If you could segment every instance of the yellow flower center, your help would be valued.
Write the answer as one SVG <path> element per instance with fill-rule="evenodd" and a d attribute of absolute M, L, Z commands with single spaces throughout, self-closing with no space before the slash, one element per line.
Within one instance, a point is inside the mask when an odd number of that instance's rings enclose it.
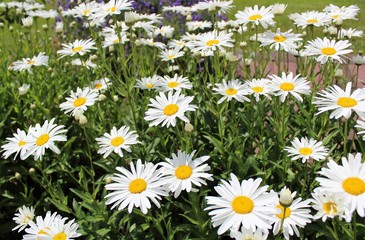
<path fill-rule="evenodd" d="M 38 235 L 41 234 L 47 234 L 47 232 L 43 231 L 47 229 L 48 230 L 51 228 L 47 227 L 41 230 L 37 233 Z"/>
<path fill-rule="evenodd" d="M 322 54 L 327 55 L 332 55 L 336 54 L 337 51 L 335 51 L 337 50 L 331 47 L 326 47 L 321 49 Z"/>
<path fill-rule="evenodd" d="M 107 9 L 106 11 L 109 12 L 115 12 L 116 11 L 116 7 L 114 6 L 112 7 Z"/>
<path fill-rule="evenodd" d="M 120 42 L 119 38 L 115 38 L 117 39 L 113 40 L 113 43 L 119 43 Z"/>
<path fill-rule="evenodd" d="M 355 99 L 348 97 L 342 97 L 338 99 L 337 104 L 342 107 L 346 108 L 350 108 L 355 106 L 357 105 L 357 101 Z"/>
<path fill-rule="evenodd" d="M 310 148 L 305 147 L 303 148 L 302 148 L 299 150 L 300 154 L 307 156 L 308 155 L 312 154 L 313 150 Z"/>
<path fill-rule="evenodd" d="M 259 93 L 263 92 L 264 89 L 263 88 L 259 86 L 254 86 L 256 87 L 252 87 L 252 90 L 257 93 Z"/>
<path fill-rule="evenodd" d="M 168 55 L 168 59 L 172 59 L 176 56 L 173 55 Z"/>
<path fill-rule="evenodd" d="M 178 112 L 179 108 L 178 105 L 174 104 L 170 104 L 166 106 L 163 111 L 165 115 L 170 116 L 171 116 Z"/>
<path fill-rule="evenodd" d="M 210 40 L 206 42 L 206 45 L 211 47 L 215 45 L 219 44 L 219 40 L 213 39 L 214 40 Z"/>
<path fill-rule="evenodd" d="M 192 168 L 190 166 L 186 165 L 182 165 L 178 167 L 175 171 L 175 175 L 178 179 L 183 180 L 189 178 L 192 174 Z"/>
<path fill-rule="evenodd" d="M 352 195 L 358 196 L 365 192 L 365 181 L 357 177 L 350 177 L 346 179 L 345 179 L 342 184 L 342 188 L 348 193 Z"/>
<path fill-rule="evenodd" d="M 101 83 L 97 83 L 96 85 L 95 83 L 95 89 L 100 89 L 103 85 Z"/>
<path fill-rule="evenodd" d="M 254 205 L 253 201 L 249 198 L 245 196 L 238 196 L 234 198 L 231 204 L 232 205 L 232 209 L 237 213 L 242 214 L 247 214 L 253 211 Z"/>
<path fill-rule="evenodd" d="M 48 142 L 49 138 L 49 135 L 47 134 L 43 134 L 37 138 L 36 143 L 37 146 L 41 146 Z"/>
<path fill-rule="evenodd" d="M 237 90 L 233 88 L 230 88 L 225 91 L 227 95 L 231 96 L 236 94 L 237 92 Z"/>
<path fill-rule="evenodd" d="M 174 88 L 178 86 L 180 84 L 177 82 L 170 82 L 166 85 L 170 88 Z"/>
<path fill-rule="evenodd" d="M 73 103 L 74 107 L 78 107 L 83 105 L 84 103 L 85 105 L 86 99 L 87 98 L 82 97 L 78 97 L 80 98 L 75 99 Z"/>
<path fill-rule="evenodd" d="M 154 87 L 154 84 L 150 83 L 147 83 L 146 86 L 149 90 L 150 89 Z"/>
<path fill-rule="evenodd" d="M 293 90 L 295 86 L 291 83 L 287 82 L 284 83 L 283 82 L 280 86 L 280 89 L 284 91 L 289 91 Z"/>
<path fill-rule="evenodd" d="M 18 142 L 18 146 L 20 147 L 25 145 L 27 143 L 21 140 Z"/>
<path fill-rule="evenodd" d="M 90 9 L 87 9 L 83 11 L 83 13 L 84 15 L 88 15 L 90 13 Z"/>
<path fill-rule="evenodd" d="M 250 15 L 249 20 L 254 21 L 262 19 L 262 15 L 258 14 L 256 14 L 251 16 Z"/>
<path fill-rule="evenodd" d="M 288 208 L 286 208 L 285 213 L 285 217 L 284 214 L 284 208 L 283 206 L 279 204 L 280 205 L 275 206 L 282 211 L 281 212 L 281 213 L 275 215 L 280 219 L 287 218 L 291 215 L 291 210 L 288 206 Z"/>
<path fill-rule="evenodd" d="M 323 204 L 323 209 L 327 214 L 332 215 L 336 214 L 337 212 L 337 205 L 335 203 L 331 202 L 328 202 Z"/>
<path fill-rule="evenodd" d="M 138 194 L 144 191 L 144 189 L 145 191 L 147 187 L 147 183 L 144 179 L 138 178 L 134 180 L 129 184 L 129 191 L 134 194 Z"/>
<path fill-rule="evenodd" d="M 111 143 L 112 146 L 117 147 L 120 145 L 124 143 L 124 138 L 120 137 L 116 137 L 112 139 L 110 143 Z"/>
<path fill-rule="evenodd" d="M 286 41 L 286 38 L 284 36 L 279 35 L 277 36 L 276 36 L 272 39 L 276 42 L 282 42 Z"/>
<path fill-rule="evenodd" d="M 67 239 L 67 235 L 63 232 L 61 232 L 57 234 L 51 239 L 54 240 L 66 240 Z"/>
<path fill-rule="evenodd" d="M 318 22 L 318 20 L 316 19 L 309 19 L 305 21 L 309 24 L 313 24 Z"/>
<path fill-rule="evenodd" d="M 340 16 L 338 15 L 332 15 L 333 20 L 334 19 L 336 19 Z"/>
<path fill-rule="evenodd" d="M 36 61 L 33 59 L 28 61 L 27 62 L 28 65 L 33 65 Z"/>
<path fill-rule="evenodd" d="M 71 50 L 74 52 L 78 52 L 82 50 L 84 48 L 81 46 L 77 46 L 79 47 L 75 47 Z"/>

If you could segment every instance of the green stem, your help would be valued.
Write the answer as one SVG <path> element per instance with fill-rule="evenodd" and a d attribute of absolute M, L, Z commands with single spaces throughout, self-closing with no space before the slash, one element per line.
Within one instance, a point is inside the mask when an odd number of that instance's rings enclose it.
<path fill-rule="evenodd" d="M 353 230 L 353 239 L 356 240 L 357 238 L 357 223 L 356 214 L 356 210 L 353 214 L 352 226 Z"/>

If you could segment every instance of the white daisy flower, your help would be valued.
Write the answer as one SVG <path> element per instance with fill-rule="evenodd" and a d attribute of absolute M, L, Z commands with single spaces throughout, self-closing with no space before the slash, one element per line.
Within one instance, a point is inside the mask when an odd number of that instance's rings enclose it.
<path fill-rule="evenodd" d="M 36 160 L 45 154 L 45 150 L 49 148 L 57 154 L 60 154 L 60 151 L 58 147 L 56 147 L 55 142 L 62 141 L 67 141 L 67 136 L 63 134 L 67 132 L 63 125 L 54 124 L 55 119 L 53 117 L 48 123 L 47 119 L 42 126 L 40 124 L 36 124 L 35 127 L 30 129 L 28 134 L 26 138 L 26 142 L 29 143 L 27 150 L 22 157 L 25 159 L 31 155 L 34 155 L 34 159 Z"/>
<path fill-rule="evenodd" d="M 326 38 L 322 39 L 318 38 L 312 41 L 309 41 L 307 45 L 305 47 L 304 54 L 307 56 L 316 56 L 317 61 L 322 63 L 320 64 L 322 64 L 326 63 L 329 59 L 332 60 L 336 60 L 341 63 L 343 62 L 342 56 L 346 54 L 350 53 L 354 50 L 350 49 L 345 49 L 351 46 L 351 42 L 350 44 L 348 40 L 340 40 L 336 42 L 334 39 L 330 40 L 325 37 Z"/>
<path fill-rule="evenodd" d="M 324 222 L 329 218 L 333 218 L 337 216 L 338 216 L 340 220 L 343 218 L 348 219 L 352 217 L 346 213 L 347 208 L 344 205 L 344 197 L 340 197 L 336 194 L 334 193 L 324 192 L 314 188 L 314 192 L 312 194 L 313 199 L 312 203 L 312 207 L 318 212 L 313 216 L 313 219 L 320 219 Z"/>
<path fill-rule="evenodd" d="M 158 83 L 160 82 L 161 78 L 161 76 L 155 75 L 151 77 L 148 77 L 142 78 L 136 81 L 135 87 L 141 89 L 150 91 L 152 89 L 157 89 Z"/>
<path fill-rule="evenodd" d="M 292 143 L 292 147 L 285 147 L 284 150 L 286 150 L 289 154 L 292 160 L 296 160 L 301 159 L 303 164 L 304 163 L 310 159 L 310 158 L 314 160 L 321 160 L 325 159 L 328 155 L 328 149 L 323 146 L 321 141 L 317 141 L 311 138 L 310 137 L 309 141 L 307 137 L 302 137 L 299 141 L 299 138 L 295 138 L 291 143 Z"/>
<path fill-rule="evenodd" d="M 102 78 L 98 80 L 93 81 L 91 84 L 91 85 L 93 89 L 93 90 L 98 92 L 103 90 L 108 89 L 108 88 L 112 83 L 109 78 L 105 77 L 103 78 Z"/>
<path fill-rule="evenodd" d="M 169 48 L 177 48 L 181 49 L 185 47 L 186 46 L 186 42 L 182 40 L 179 40 L 173 39 L 169 41 L 167 45 L 168 45 Z"/>
<path fill-rule="evenodd" d="M 275 216 L 278 212 L 278 210 L 270 206 L 279 200 L 276 193 L 272 192 L 266 192 L 269 186 L 259 187 L 262 180 L 261 178 L 244 180 L 240 183 L 236 176 L 232 173 L 230 173 L 231 179 L 229 182 L 222 180 L 222 184 L 214 188 L 220 196 L 219 197 L 209 196 L 206 197 L 208 206 L 205 210 L 209 210 L 209 215 L 212 216 L 212 221 L 213 227 L 220 226 L 217 233 L 220 235 L 224 233 L 228 230 L 238 230 L 241 226 L 246 229 L 250 229 L 253 231 L 258 228 L 266 232 L 271 228 L 271 224 L 275 221 Z"/>
<path fill-rule="evenodd" d="M 42 52 L 37 55 L 39 56 L 35 56 L 32 58 L 23 58 L 22 60 L 16 61 L 11 64 L 14 65 L 10 67 L 11 70 L 18 71 L 22 72 L 22 71 L 26 70 L 30 73 L 32 73 L 32 69 L 31 71 L 32 66 L 48 66 L 48 62 L 49 58 L 47 55 L 46 57 L 44 52 Z"/>
<path fill-rule="evenodd" d="M 338 38 L 340 39 L 349 38 L 349 39 L 353 37 L 362 37 L 363 35 L 363 31 L 361 30 L 359 30 L 351 28 L 347 29 L 341 28 L 338 32 Z"/>
<path fill-rule="evenodd" d="M 334 118 L 338 119 L 343 116 L 347 119 L 351 116 L 353 109 L 361 118 L 365 119 L 365 95 L 362 91 L 362 89 L 356 89 L 352 94 L 351 91 L 352 87 L 352 83 L 348 81 L 345 91 L 340 88 L 340 87 L 336 85 L 329 87 L 321 93 L 319 93 L 319 96 L 315 98 L 314 104 L 318 106 L 319 111 L 317 114 L 327 111 L 334 110 L 330 115 L 330 118 Z"/>
<path fill-rule="evenodd" d="M 142 21 L 138 21 L 133 24 L 132 29 L 135 32 L 137 32 L 137 30 L 142 29 L 149 35 L 152 34 L 157 27 L 153 25 L 155 23 L 152 21 L 147 21 L 149 22 Z M 152 40 L 153 42 L 153 37 Z"/>
<path fill-rule="evenodd" d="M 159 35 L 163 36 L 161 37 L 171 38 L 173 34 L 174 30 L 174 28 L 170 26 L 162 26 L 159 28 L 154 29 L 153 35 L 156 37 Z"/>
<path fill-rule="evenodd" d="M 326 6 L 323 11 L 327 13 L 334 22 L 338 21 L 338 19 L 344 20 L 349 19 L 357 20 L 356 15 L 359 13 L 360 9 L 359 7 L 355 5 L 351 5 L 347 7 L 345 6 L 339 7 L 335 5 L 331 4 L 327 6 Z"/>
<path fill-rule="evenodd" d="M 293 73 L 291 72 L 287 75 L 286 73 L 282 72 L 282 76 L 280 77 L 273 74 L 274 75 L 272 75 L 268 77 L 272 80 L 269 86 L 271 90 L 276 96 L 280 96 L 281 103 L 282 102 L 284 102 L 287 96 L 290 94 L 299 101 L 302 103 L 303 99 L 299 94 L 310 95 L 310 82 L 306 81 L 305 77 L 300 77 L 300 73 L 294 77 L 293 78 Z"/>
<path fill-rule="evenodd" d="M 315 11 L 308 11 L 300 14 L 296 14 L 293 20 L 294 20 L 294 24 L 298 26 L 299 27 L 305 28 L 308 26 L 314 26 L 318 27 L 323 26 L 330 24 L 331 20 L 331 18 L 326 13 Z"/>
<path fill-rule="evenodd" d="M 184 89 L 190 89 L 193 87 L 191 82 L 190 82 L 188 78 L 181 76 L 177 76 L 179 75 L 175 74 L 174 77 L 165 76 L 160 78 L 160 80 L 157 84 L 157 86 L 160 90 L 160 91 L 164 92 L 176 90 L 176 91 Z"/>
<path fill-rule="evenodd" d="M 123 167 L 117 167 L 116 170 L 120 173 L 117 173 L 112 177 L 113 183 L 105 185 L 106 190 L 111 191 L 111 192 L 107 194 L 105 198 L 107 198 L 106 205 L 113 204 L 111 210 L 118 206 L 118 210 L 122 210 L 128 206 L 128 212 L 131 213 L 134 207 L 140 208 L 141 212 L 147 215 L 147 210 L 151 208 L 150 200 L 158 207 L 160 207 L 158 200 L 161 200 L 161 196 L 167 196 L 168 194 L 162 186 L 162 184 L 160 180 L 162 175 L 161 171 L 156 170 L 157 166 L 151 163 L 142 164 L 141 160 L 137 159 L 136 167 L 133 162 L 130 163 L 131 171 L 129 171 Z"/>
<path fill-rule="evenodd" d="M 190 111 L 194 111 L 198 107 L 194 105 L 190 105 L 194 97 L 190 96 L 186 97 L 178 90 L 173 95 L 173 92 L 169 90 L 167 98 L 164 93 L 160 92 L 156 99 L 150 99 L 150 107 L 147 111 L 144 119 L 147 121 L 152 121 L 148 126 L 156 126 L 160 124 L 163 128 L 166 124 L 166 127 L 173 126 L 173 128 L 176 124 L 176 118 L 178 118 L 185 122 L 189 122 L 189 120 L 184 114 L 185 112 Z"/>
<path fill-rule="evenodd" d="M 219 104 L 226 100 L 230 102 L 233 98 L 240 102 L 244 102 L 245 101 L 250 102 L 250 99 L 244 96 L 248 94 L 248 91 L 243 83 L 242 83 L 237 79 L 226 82 L 226 81 L 224 78 L 222 84 L 219 83 L 215 84 L 217 86 L 211 90 L 215 91 L 218 94 L 220 94 L 224 96 L 218 101 L 218 105 Z"/>
<path fill-rule="evenodd" d="M 20 156 L 24 156 L 25 152 L 26 152 L 28 147 L 29 147 L 29 143 L 26 142 L 27 134 L 25 131 L 21 130 L 18 128 L 16 133 L 13 134 L 13 137 L 9 138 L 6 138 L 7 142 L 7 143 L 1 146 L 1 148 L 3 152 L 3 157 L 6 159 L 15 152 L 14 160 L 17 156 L 20 152 Z M 22 160 L 26 159 L 23 157 L 24 158 L 21 157 Z"/>
<path fill-rule="evenodd" d="M 75 40 L 75 42 L 67 44 L 63 44 L 62 43 L 63 49 L 57 51 L 57 53 L 61 55 L 60 59 L 66 56 L 73 56 L 77 54 L 78 54 L 81 56 L 82 56 L 88 52 L 93 49 L 96 49 L 95 44 L 95 42 L 91 39 L 87 39 L 89 40 Z"/>
<path fill-rule="evenodd" d="M 253 79 L 250 81 L 246 81 L 244 84 L 245 89 L 247 90 L 247 94 L 250 95 L 254 95 L 256 102 L 258 102 L 260 97 L 260 96 L 264 96 L 269 99 L 271 99 L 270 95 L 271 93 L 271 88 L 270 90 L 269 85 L 270 81 L 267 79 Z"/>
<path fill-rule="evenodd" d="M 99 4 L 99 9 L 96 11 L 95 16 L 99 18 L 103 18 L 107 16 L 116 15 L 118 15 L 122 12 L 120 11 L 131 10 L 132 8 L 132 1 L 128 0 L 111 0 L 108 2 L 103 4 Z"/>
<path fill-rule="evenodd" d="M 205 173 L 211 169 L 209 165 L 205 163 L 209 158 L 209 156 L 204 156 L 194 159 L 192 159 L 196 151 L 195 150 L 190 154 L 188 154 L 179 150 L 177 154 L 173 154 L 172 159 L 166 158 L 167 162 L 159 163 L 162 167 L 161 170 L 164 175 L 164 181 L 167 185 L 170 191 L 174 192 L 174 197 L 176 198 L 180 195 L 181 191 L 185 190 L 188 192 L 193 191 L 195 192 L 199 190 L 192 187 L 195 185 L 201 188 L 201 185 L 206 185 L 205 179 L 213 181 L 212 174 Z"/>
<path fill-rule="evenodd" d="M 75 219 L 68 221 L 67 222 L 67 218 L 64 218 L 56 217 L 53 222 L 48 229 L 46 227 L 44 231 L 47 234 L 40 234 L 38 238 L 40 239 L 38 240 L 72 240 L 81 236 L 81 234 L 77 233 L 78 225 L 75 221 Z"/>
<path fill-rule="evenodd" d="M 236 230 L 232 230 L 230 233 L 230 237 L 235 239 L 236 240 L 266 240 L 268 237 L 269 232 L 263 232 L 262 230 L 258 229 L 253 230 L 251 229 L 246 229 L 242 227 L 241 230 L 241 231 Z"/>
<path fill-rule="evenodd" d="M 166 61 L 174 63 L 176 58 L 178 58 L 184 56 L 185 52 L 183 51 L 179 51 L 182 49 L 179 47 L 171 49 L 164 49 L 159 53 L 159 57 L 160 57 L 162 61 Z"/>
<path fill-rule="evenodd" d="M 87 87 L 83 89 L 77 88 L 76 92 L 71 91 L 71 96 L 66 98 L 66 102 L 64 102 L 60 104 L 60 109 L 64 111 L 67 115 L 70 111 L 72 116 L 75 116 L 75 111 L 77 110 L 81 110 L 81 114 L 87 110 L 87 107 L 94 105 L 95 101 L 97 101 L 98 97 L 98 94 L 90 88 L 88 87 Z"/>
<path fill-rule="evenodd" d="M 358 135 L 363 135 L 363 139 L 365 142 L 365 121 L 359 120 L 357 120 L 357 125 L 354 126 L 360 130 L 360 131 L 357 132 Z"/>
<path fill-rule="evenodd" d="M 249 23 L 251 23 L 257 25 L 261 24 L 263 28 L 267 28 L 269 25 L 274 27 L 275 23 L 273 19 L 274 17 L 271 6 L 267 7 L 263 6 L 259 9 L 258 5 L 256 5 L 252 8 L 253 7 L 247 7 L 242 11 L 238 11 L 235 15 L 236 18 L 239 23 L 245 25 Z"/>
<path fill-rule="evenodd" d="M 90 59 L 88 59 L 85 61 L 82 60 L 78 58 L 76 59 L 71 61 L 71 64 L 77 66 L 81 66 L 86 67 L 86 69 L 96 68 L 97 65 L 93 63 Z"/>
<path fill-rule="evenodd" d="M 275 15 L 279 15 L 283 14 L 288 5 L 286 4 L 278 3 L 273 4 L 271 5 L 273 14 Z"/>
<path fill-rule="evenodd" d="M 36 221 L 35 222 L 31 221 L 29 223 L 29 227 L 24 230 L 28 234 L 23 235 L 23 240 L 38 240 L 41 235 L 43 235 L 47 234 L 46 230 L 51 228 L 51 226 L 55 221 L 55 219 L 62 219 L 62 215 L 61 217 L 57 212 L 54 212 L 53 214 L 49 211 L 48 210 L 45 217 L 39 216 L 36 217 Z"/>
<path fill-rule="evenodd" d="M 23 206 L 20 208 L 19 209 L 19 213 L 15 213 L 15 217 L 14 215 L 13 220 L 18 225 L 11 230 L 13 231 L 18 229 L 18 232 L 22 231 L 24 229 L 28 226 L 29 222 L 33 221 L 34 217 L 35 217 L 34 210 L 33 206 L 29 207 Z"/>
<path fill-rule="evenodd" d="M 218 50 L 224 52 L 226 51 L 224 47 L 231 48 L 235 45 L 233 45 L 234 40 L 230 37 L 234 34 L 232 33 L 228 33 L 224 31 L 218 32 L 215 30 L 211 31 L 213 32 L 208 32 L 200 34 L 197 35 L 194 41 L 191 42 L 191 50 L 194 52 L 199 52 L 214 51 Z"/>
<path fill-rule="evenodd" d="M 166 47 L 164 43 L 160 42 L 155 42 L 153 38 L 147 39 L 141 38 L 140 41 L 141 44 L 144 45 L 158 48 L 160 49 L 164 49 Z"/>
<path fill-rule="evenodd" d="M 72 15 L 75 17 L 85 17 L 87 18 L 92 15 L 99 10 L 99 3 L 95 2 L 96 1 L 92 1 L 87 3 L 82 3 L 72 9 Z"/>
<path fill-rule="evenodd" d="M 281 32 L 280 28 L 279 27 L 275 33 L 270 30 L 268 31 L 258 35 L 258 41 L 262 42 L 261 43 L 261 46 L 270 46 L 270 49 L 274 48 L 276 51 L 281 50 L 288 52 L 298 47 L 297 42 L 302 40 L 301 35 L 302 34 L 297 34 L 291 33 L 292 29 L 286 32 Z"/>
<path fill-rule="evenodd" d="M 103 48 L 108 48 L 106 47 L 112 46 L 116 44 L 123 44 L 129 41 L 129 40 L 126 34 L 124 33 L 120 33 L 121 36 L 119 38 L 117 34 L 112 34 L 106 35 L 103 44 Z"/>
<path fill-rule="evenodd" d="M 121 157 L 123 157 L 123 154 L 122 149 L 126 150 L 127 152 L 131 152 L 130 146 L 139 143 L 139 141 L 137 141 L 138 136 L 135 131 L 129 131 L 130 128 L 127 126 L 123 126 L 119 129 L 117 129 L 114 125 L 110 133 L 106 133 L 102 136 L 104 137 L 96 138 L 97 143 L 98 141 L 99 148 L 98 153 L 103 154 L 103 158 L 105 158 L 111 154 L 113 152 L 117 154 Z"/>
<path fill-rule="evenodd" d="M 200 10 L 217 11 L 218 14 L 225 14 L 225 13 L 230 11 L 234 6 L 232 5 L 233 1 L 234 0 L 223 1 L 225 0 L 206 0 L 208 1 L 199 2 L 194 5 L 193 4 L 193 9 Z"/>
<path fill-rule="evenodd" d="M 293 192 L 292 195 L 293 201 L 291 205 L 285 209 L 285 216 L 284 213 L 284 207 L 277 201 L 273 207 L 280 210 L 280 214 L 276 214 L 275 224 L 274 222 L 273 232 L 275 236 L 280 233 L 280 229 L 282 221 L 284 221 L 282 230 L 284 236 L 286 240 L 289 240 L 294 234 L 298 237 L 300 237 L 299 228 L 304 228 L 306 224 L 310 223 L 312 218 L 310 207 L 311 199 L 309 199 L 302 201 L 302 198 L 294 199 L 296 192 Z"/>
<path fill-rule="evenodd" d="M 350 218 L 355 209 L 361 217 L 365 217 L 365 163 L 362 163 L 361 153 L 356 153 L 355 155 L 349 154 L 347 160 L 346 157 L 342 157 L 342 166 L 331 160 L 327 164 L 327 168 L 322 168 L 318 173 L 323 176 L 315 179 L 321 184 L 317 191 L 326 191 L 334 194 L 340 198 L 344 198 L 345 204 L 350 213 Z M 346 219 L 350 221 L 351 219 Z"/>
<path fill-rule="evenodd" d="M 206 28 L 210 28 L 212 27 L 212 23 L 208 21 L 190 21 L 192 22 L 187 22 L 186 25 L 188 30 L 190 31 L 194 31 L 200 29 L 200 30 L 204 30 Z"/>

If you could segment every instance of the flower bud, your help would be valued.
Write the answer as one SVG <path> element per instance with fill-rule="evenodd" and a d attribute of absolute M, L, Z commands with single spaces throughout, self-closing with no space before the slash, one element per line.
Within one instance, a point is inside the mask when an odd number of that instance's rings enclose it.
<path fill-rule="evenodd" d="M 104 94 L 100 94 L 98 97 L 99 102 L 100 101 L 103 101 L 107 99 L 107 98 Z"/>
<path fill-rule="evenodd" d="M 20 173 L 16 172 L 14 177 L 18 180 L 19 180 L 23 177 L 22 176 Z"/>
<path fill-rule="evenodd" d="M 184 128 L 184 129 L 186 132 L 190 133 L 194 131 L 194 126 L 192 124 L 188 123 L 187 122 Z"/>
<path fill-rule="evenodd" d="M 114 95 L 113 98 L 113 99 L 116 103 L 119 99 L 118 95 Z"/>
<path fill-rule="evenodd" d="M 79 118 L 79 123 L 80 125 L 84 125 L 88 123 L 88 121 L 85 115 L 82 114 Z"/>
<path fill-rule="evenodd" d="M 37 171 L 33 168 L 30 168 L 28 172 L 30 173 L 28 174 L 33 174 Z"/>
<path fill-rule="evenodd" d="M 23 84 L 22 86 L 18 88 L 19 94 L 21 96 L 26 95 L 27 92 L 30 86 L 29 84 Z"/>
<path fill-rule="evenodd" d="M 280 191 L 280 193 L 279 202 L 282 206 L 286 208 L 290 206 L 292 203 L 293 199 L 291 194 L 292 194 L 290 190 L 285 187 Z"/>

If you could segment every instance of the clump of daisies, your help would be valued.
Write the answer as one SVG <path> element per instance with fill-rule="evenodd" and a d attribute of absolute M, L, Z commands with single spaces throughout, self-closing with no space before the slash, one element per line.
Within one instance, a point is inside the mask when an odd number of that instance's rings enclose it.
<path fill-rule="evenodd" d="M 27 233 L 23 235 L 23 239 L 36 239 L 43 240 L 66 239 L 71 240 L 77 238 L 81 236 L 81 234 L 77 233 L 78 225 L 75 221 L 75 219 L 69 220 L 67 218 L 63 217 L 56 212 L 52 213 L 53 212 L 48 211 L 45 216 L 36 216 L 34 212 L 34 207 L 29 207 L 24 206 L 20 208 L 18 213 L 16 213 L 13 219 L 17 225 L 17 226 L 12 229 L 13 231 L 18 229 L 18 233 L 19 232 L 24 230 Z"/>
<path fill-rule="evenodd" d="M 67 137 L 65 134 L 67 131 L 63 125 L 58 125 L 54 123 L 55 119 L 54 118 L 49 121 L 47 119 L 42 125 L 38 124 L 29 128 L 28 133 L 22 130 L 18 129 L 16 133 L 11 138 L 7 138 L 7 143 L 1 146 L 3 153 L 3 157 L 6 158 L 15 153 L 14 160 L 20 152 L 20 157 L 23 161 L 30 156 L 33 156 L 36 161 L 38 159 L 45 155 L 45 150 L 49 148 L 50 149 L 57 154 L 60 154 L 60 150 L 55 144 L 55 142 L 63 141 L 67 141 Z"/>

